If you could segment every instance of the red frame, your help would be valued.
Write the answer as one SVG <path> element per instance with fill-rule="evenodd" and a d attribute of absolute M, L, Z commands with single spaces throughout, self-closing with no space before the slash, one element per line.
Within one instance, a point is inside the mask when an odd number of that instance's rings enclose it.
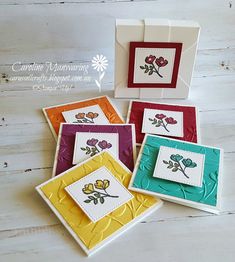
<path fill-rule="evenodd" d="M 141 144 L 144 138 L 145 134 L 140 131 L 142 131 L 142 127 L 144 111 L 145 108 L 152 109 L 165 110 L 183 112 L 183 137 L 163 136 L 166 137 L 173 138 L 179 140 L 191 142 L 196 143 L 198 143 L 198 137 L 197 116 L 197 112 L 196 107 L 192 106 L 188 106 L 161 104 L 139 101 L 132 101 L 130 109 L 128 123 L 133 124 L 135 124 L 136 134 L 136 143 Z M 160 135 L 158 136 L 162 136 L 164 135 Z"/>
<path fill-rule="evenodd" d="M 176 88 L 177 81 L 181 55 L 182 47 L 182 43 L 162 42 L 130 42 L 129 57 L 129 63 L 128 84 L 128 88 Z M 135 49 L 139 47 L 150 48 L 161 48 L 172 49 L 176 49 L 174 63 L 173 71 L 172 76 L 171 83 L 135 83 L 133 82 L 134 78 L 134 74 L 135 54 Z"/>

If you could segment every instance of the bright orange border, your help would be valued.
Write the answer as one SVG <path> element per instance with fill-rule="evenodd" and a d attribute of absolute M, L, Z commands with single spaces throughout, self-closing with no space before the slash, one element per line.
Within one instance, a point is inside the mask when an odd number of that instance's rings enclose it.
<path fill-rule="evenodd" d="M 54 131 L 54 132 L 57 136 L 59 132 L 60 123 L 64 123 L 65 121 L 62 112 L 80 108 L 95 105 L 99 105 L 107 118 L 108 118 L 109 122 L 115 124 L 123 124 L 124 122 L 123 120 L 116 111 L 115 109 L 109 100 L 106 96 L 102 96 L 104 97 L 100 97 L 92 99 L 81 101 L 76 102 L 68 104 L 60 105 L 44 109 L 44 113 L 46 114 L 47 120 L 51 126 L 51 127 Z"/>

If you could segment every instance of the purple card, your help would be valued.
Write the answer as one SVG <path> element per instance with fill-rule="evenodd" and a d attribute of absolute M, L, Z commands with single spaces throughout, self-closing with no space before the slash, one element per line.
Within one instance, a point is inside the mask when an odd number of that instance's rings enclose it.
<path fill-rule="evenodd" d="M 63 123 L 60 127 L 56 152 L 52 176 L 55 176 L 67 170 L 73 166 L 104 150 L 108 151 L 118 158 L 133 172 L 136 155 L 135 134 L 135 128 L 133 124 L 111 124 L 105 125 L 75 124 Z"/>

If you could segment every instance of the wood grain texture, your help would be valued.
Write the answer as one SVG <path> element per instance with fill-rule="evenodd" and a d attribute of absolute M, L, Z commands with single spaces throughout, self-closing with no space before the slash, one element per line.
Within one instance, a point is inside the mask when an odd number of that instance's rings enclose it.
<path fill-rule="evenodd" d="M 0 4 L 0 191 L 1 204 L 0 225 L 0 252 L 2 261 L 85 261 L 85 257 L 79 247 L 36 193 L 34 187 L 46 180 L 51 176 L 55 147 L 55 142 L 41 111 L 42 107 L 84 99 L 100 95 L 94 82 L 75 83 L 70 91 L 32 91 L 33 82 L 16 82 L 8 80 L 17 73 L 12 72 L 12 64 L 18 61 L 28 64 L 35 62 L 40 63 L 51 61 L 63 64 L 76 64 L 81 63 L 89 65 L 92 57 L 98 53 L 106 55 L 109 61 L 109 66 L 102 85 L 102 95 L 109 95 L 124 117 L 126 117 L 128 99 L 113 99 L 114 25 L 115 18 L 138 18 L 149 17 L 198 20 L 202 27 L 201 36 L 189 100 L 163 100 L 171 103 L 193 104 L 199 107 L 202 143 L 223 148 L 225 150 L 222 201 L 223 210 L 222 215 L 216 216 L 200 211 L 166 202 L 161 209 L 111 244 L 89 260 L 108 262 L 112 254 L 112 261 L 157 261 L 190 261 L 234 261 L 235 215 L 235 98 L 234 86 L 235 76 L 235 10 L 233 1 L 210 0 L 206 1 L 180 0 L 139 1 L 117 0 L 75 0 L 69 1 L 49 0 L 3 0 Z M 96 77 L 95 72 L 91 70 L 92 79 Z"/>

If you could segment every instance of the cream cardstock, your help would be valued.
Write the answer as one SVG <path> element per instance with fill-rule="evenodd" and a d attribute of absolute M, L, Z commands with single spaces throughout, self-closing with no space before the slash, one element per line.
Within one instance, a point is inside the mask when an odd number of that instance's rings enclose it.
<path fill-rule="evenodd" d="M 99 105 L 92 105 L 94 106 L 90 106 L 72 110 L 62 112 L 62 114 L 64 118 L 67 123 L 74 123 L 101 124 L 109 124 L 109 122 L 107 118 L 102 110 Z M 83 116 L 80 114 L 84 114 L 84 118 L 77 118 Z M 91 113 L 93 114 L 88 114 Z"/>
<path fill-rule="evenodd" d="M 144 111 L 143 121 L 142 128 L 142 133 L 156 134 L 160 135 L 169 136 L 179 137 L 183 137 L 183 129 L 184 125 L 183 120 L 183 112 L 171 111 L 165 110 L 149 109 L 145 108 Z M 161 119 L 162 115 L 166 116 L 165 117 Z M 173 124 L 171 121 L 173 117 Z M 176 121 L 177 123 L 174 122 Z"/>
<path fill-rule="evenodd" d="M 73 159 L 73 164 L 77 164 L 100 152 L 104 150 L 107 150 L 112 153 L 115 157 L 119 158 L 119 137 L 118 133 L 105 133 L 85 132 L 77 132 L 76 134 Z"/>
<path fill-rule="evenodd" d="M 158 48 L 136 48 L 135 51 L 135 57 L 134 78 L 134 83 L 171 83 L 172 76 L 173 72 L 175 55 L 175 48 L 170 49 Z M 168 63 L 167 65 L 163 67 L 159 70 L 161 74 L 164 77 L 160 77 L 155 73 L 151 74 L 153 75 L 148 75 L 148 74 L 143 72 L 145 71 L 139 67 L 144 65 L 146 64 L 144 59 L 150 55 L 153 55 L 157 57 L 164 57 L 164 59 L 167 59 Z M 158 68 L 156 64 L 156 68 Z"/>
<path fill-rule="evenodd" d="M 204 166 L 204 156 L 203 154 L 186 151 L 168 147 L 161 146 L 159 152 L 156 163 L 155 169 L 153 175 L 155 177 L 163 179 L 177 182 L 194 186 L 200 187 L 202 186 Z"/>
<path fill-rule="evenodd" d="M 107 168 L 104 166 L 91 173 L 83 178 L 68 186 L 65 189 L 84 212 L 91 220 L 92 222 L 96 222 L 119 207 L 127 202 L 133 198 L 132 194 L 115 178 Z"/>

